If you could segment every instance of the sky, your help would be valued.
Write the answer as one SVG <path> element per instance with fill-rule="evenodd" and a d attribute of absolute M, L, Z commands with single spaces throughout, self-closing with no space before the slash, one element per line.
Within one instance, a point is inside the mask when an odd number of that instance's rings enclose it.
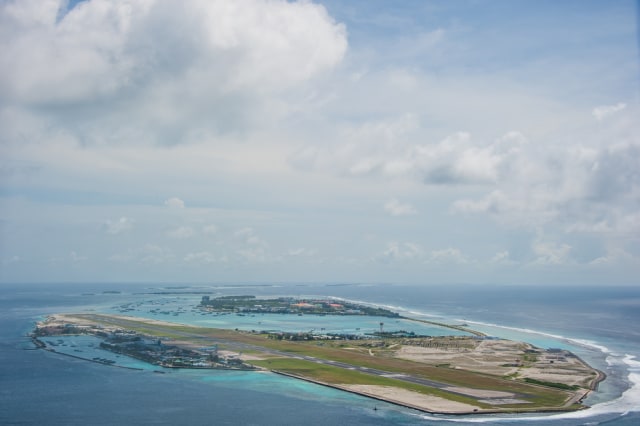
<path fill-rule="evenodd" d="M 637 285 L 640 274 L 640 66 L 637 1 L 547 0 L 362 0 L 292 1 L 270 0 L 0 0 L 0 282 L 172 282 L 195 283 L 246 282 L 355 282 L 437 284 Z"/>

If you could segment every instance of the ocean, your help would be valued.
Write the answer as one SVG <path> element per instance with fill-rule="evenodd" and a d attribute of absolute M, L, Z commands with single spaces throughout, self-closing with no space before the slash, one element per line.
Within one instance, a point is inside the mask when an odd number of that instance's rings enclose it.
<path fill-rule="evenodd" d="M 143 425 L 423 425 L 463 424 L 538 425 L 640 425 L 640 289 L 630 287 L 523 286 L 434 286 L 375 284 L 179 284 L 172 285 L 86 283 L 82 284 L 0 284 L 0 425 L 110 425 L 114 424 Z M 431 415 L 270 373 L 182 370 L 158 374 L 134 360 L 119 360 L 120 365 L 139 368 L 135 370 L 102 365 L 54 353 L 35 349 L 26 335 L 38 320 L 51 313 L 70 312 L 113 312 L 144 316 L 179 322 L 194 323 L 213 320 L 195 316 L 188 308 L 198 303 L 202 294 L 220 295 L 251 294 L 258 296 L 328 296 L 384 306 L 410 316 L 466 324 L 493 336 L 526 341 L 545 348 L 567 348 L 607 374 L 607 378 L 585 402 L 593 407 L 583 411 L 565 414 L 457 416 Z M 234 318 L 235 324 L 245 328 L 255 327 L 250 318 Z M 317 319 L 301 318 L 301 326 L 312 328 Z M 186 308 L 177 315 L 169 314 L 181 306 Z M 341 327 L 329 321 L 323 327 Z M 363 321 L 361 327 L 376 327 Z"/>

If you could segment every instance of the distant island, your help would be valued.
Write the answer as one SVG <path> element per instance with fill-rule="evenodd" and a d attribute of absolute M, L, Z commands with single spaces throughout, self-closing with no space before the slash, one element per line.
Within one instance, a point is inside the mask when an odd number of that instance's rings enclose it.
<path fill-rule="evenodd" d="M 247 331 L 201 327 L 119 315 L 92 314 L 56 314 L 37 324 L 31 336 L 39 347 L 53 351 L 61 341 L 54 341 L 53 337 L 85 334 L 101 337 L 101 349 L 134 357 L 163 368 L 180 368 L 266 370 L 432 413 L 460 414 L 568 411 L 585 408 L 581 400 L 605 378 L 602 373 L 592 368 L 571 352 L 560 349 L 541 349 L 526 343 L 488 337 L 462 326 L 452 324 L 448 327 L 470 331 L 468 336 L 420 336 L 412 333 L 384 332 L 356 336 L 329 335 L 309 332 Z M 397 318 L 405 318 L 386 309 L 324 299 L 300 299 L 292 298 L 258 299 L 253 296 L 243 295 L 217 298 L 203 297 L 198 308 L 214 313 L 279 313 L 285 315 L 367 315 Z M 109 361 L 98 358 L 88 360 L 105 363 Z"/>
<path fill-rule="evenodd" d="M 399 314 L 383 308 L 327 299 L 299 299 L 291 297 L 283 297 L 268 299 L 258 299 L 252 295 L 243 295 L 239 296 L 223 296 L 215 298 L 208 296 L 203 296 L 200 305 L 207 310 L 213 312 L 256 313 L 305 314 L 322 315 L 360 315 L 399 318 Z"/>

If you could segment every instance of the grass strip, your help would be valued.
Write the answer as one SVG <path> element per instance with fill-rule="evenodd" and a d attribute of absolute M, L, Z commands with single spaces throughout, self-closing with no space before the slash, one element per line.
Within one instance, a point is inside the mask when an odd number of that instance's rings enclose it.
<path fill-rule="evenodd" d="M 484 408 L 491 408 L 489 404 L 480 403 L 475 399 L 430 387 L 385 377 L 378 376 L 332 366 L 323 365 L 303 360 L 288 358 L 273 358 L 268 360 L 252 361 L 252 364 L 268 369 L 286 373 L 324 383 L 331 385 L 371 385 L 393 387 L 428 395 L 440 397 L 449 400 L 477 406 Z"/>
<path fill-rule="evenodd" d="M 538 385 L 533 383 L 526 383 L 480 373 L 444 367 L 438 367 L 401 359 L 371 356 L 367 353 L 310 342 L 298 341 L 294 342 L 268 339 L 263 335 L 240 331 L 182 325 L 173 325 L 151 322 L 145 319 L 131 318 L 94 314 L 80 314 L 76 317 L 112 326 L 125 327 L 148 335 L 202 343 L 206 339 L 218 339 L 248 344 L 294 354 L 347 363 L 355 366 L 373 368 L 395 373 L 401 373 L 452 385 L 477 389 L 506 391 L 518 394 L 521 399 L 525 399 L 532 405 L 540 407 L 561 407 L 570 396 L 567 391 Z M 309 363 L 316 369 L 320 369 L 321 364 Z"/>

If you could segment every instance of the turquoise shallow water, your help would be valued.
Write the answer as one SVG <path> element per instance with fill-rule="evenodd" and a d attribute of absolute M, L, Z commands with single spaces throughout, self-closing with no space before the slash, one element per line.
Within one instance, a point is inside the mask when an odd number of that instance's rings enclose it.
<path fill-rule="evenodd" d="M 65 336 L 47 337 L 42 339 L 48 346 L 51 349 L 58 353 L 88 360 L 95 361 L 94 358 L 105 360 L 113 361 L 114 365 L 127 368 L 152 371 L 158 369 L 158 367 L 127 356 L 114 353 L 100 348 L 101 339 L 97 337 L 86 335 L 78 335 L 76 336 Z"/>
<path fill-rule="evenodd" d="M 348 315 L 342 316 L 326 315 L 322 316 L 318 315 L 250 314 L 245 315 L 229 314 L 217 314 L 204 312 L 196 308 L 200 301 L 200 297 L 168 296 L 155 295 L 155 297 L 130 295 L 141 300 L 111 306 L 106 310 L 111 313 L 128 315 L 205 327 L 263 331 L 284 331 L 288 332 L 309 331 L 332 333 L 358 334 L 362 335 L 379 331 L 381 322 L 385 331 L 405 331 L 423 335 L 437 336 L 448 335 L 469 335 L 461 331 L 403 319 L 381 317 Z"/>
<path fill-rule="evenodd" d="M 119 296 L 127 302 L 107 306 L 94 305 L 81 309 L 85 311 L 101 312 L 140 317 L 204 327 L 245 330 L 250 331 L 284 331 L 288 332 L 309 331 L 324 333 L 367 335 L 380 330 L 380 322 L 385 331 L 403 331 L 432 336 L 453 335 L 472 335 L 461 331 L 405 319 L 384 317 L 349 315 L 342 316 L 322 315 L 268 314 L 220 314 L 205 312 L 197 307 L 201 297 L 195 296 L 151 295 L 128 294 Z M 100 348 L 101 339 L 91 336 L 61 336 L 44 339 L 50 348 L 60 353 L 90 360 L 96 358 L 112 361 L 115 366 L 152 371 L 161 370 L 166 373 L 177 371 L 171 369 L 167 370 L 123 355 L 113 353 Z M 246 377 L 254 377 L 254 387 L 262 381 L 249 372 Z M 220 379 L 226 377 L 231 381 L 238 379 L 232 375 L 220 375 Z M 214 374 L 205 376 L 207 380 L 217 379 L 219 375 Z M 287 389 L 296 387 L 291 385 L 292 379 L 287 379 Z M 307 387 L 318 387 L 307 383 Z M 345 392 L 331 391 L 340 394 Z"/>
<path fill-rule="evenodd" d="M 271 374 L 176 370 L 163 374 L 114 368 L 42 351 L 25 351 L 30 342 L 23 337 L 35 320 L 48 313 L 90 311 L 121 313 L 118 307 L 135 300 L 143 314 L 131 310 L 129 314 L 181 322 L 210 320 L 189 309 L 200 295 L 182 295 L 136 294 L 148 290 L 133 285 L 83 285 L 0 288 L 0 424 L 105 425 L 109 424 L 284 425 L 432 425 L 446 423 L 563 426 L 594 425 L 601 424 L 623 426 L 640 424 L 638 384 L 640 377 L 640 364 L 632 357 L 640 355 L 640 291 L 633 289 L 587 289 L 577 293 L 574 288 L 554 288 L 553 297 L 535 287 L 482 289 L 453 287 L 443 288 L 381 285 L 353 286 L 296 286 L 289 289 L 278 286 L 230 287 L 206 288 L 220 294 L 252 294 L 270 296 L 305 293 L 340 297 L 351 300 L 365 300 L 370 303 L 391 306 L 438 321 L 457 323 L 469 321 L 470 326 L 483 329 L 494 335 L 528 341 L 543 347 L 574 346 L 581 356 L 607 372 L 609 377 L 589 401 L 596 405 L 591 410 L 564 415 L 447 417 L 427 415 L 327 388 Z M 178 309 L 177 315 L 147 312 L 156 307 Z M 246 320 L 245 327 L 254 327 L 253 317 L 234 317 L 224 321 Z M 319 318 L 301 318 L 308 327 Z M 101 293 L 113 289 L 121 290 L 121 294 Z M 49 397 L 53 388 L 57 398 Z M 385 323 L 386 331 L 394 322 Z"/>

